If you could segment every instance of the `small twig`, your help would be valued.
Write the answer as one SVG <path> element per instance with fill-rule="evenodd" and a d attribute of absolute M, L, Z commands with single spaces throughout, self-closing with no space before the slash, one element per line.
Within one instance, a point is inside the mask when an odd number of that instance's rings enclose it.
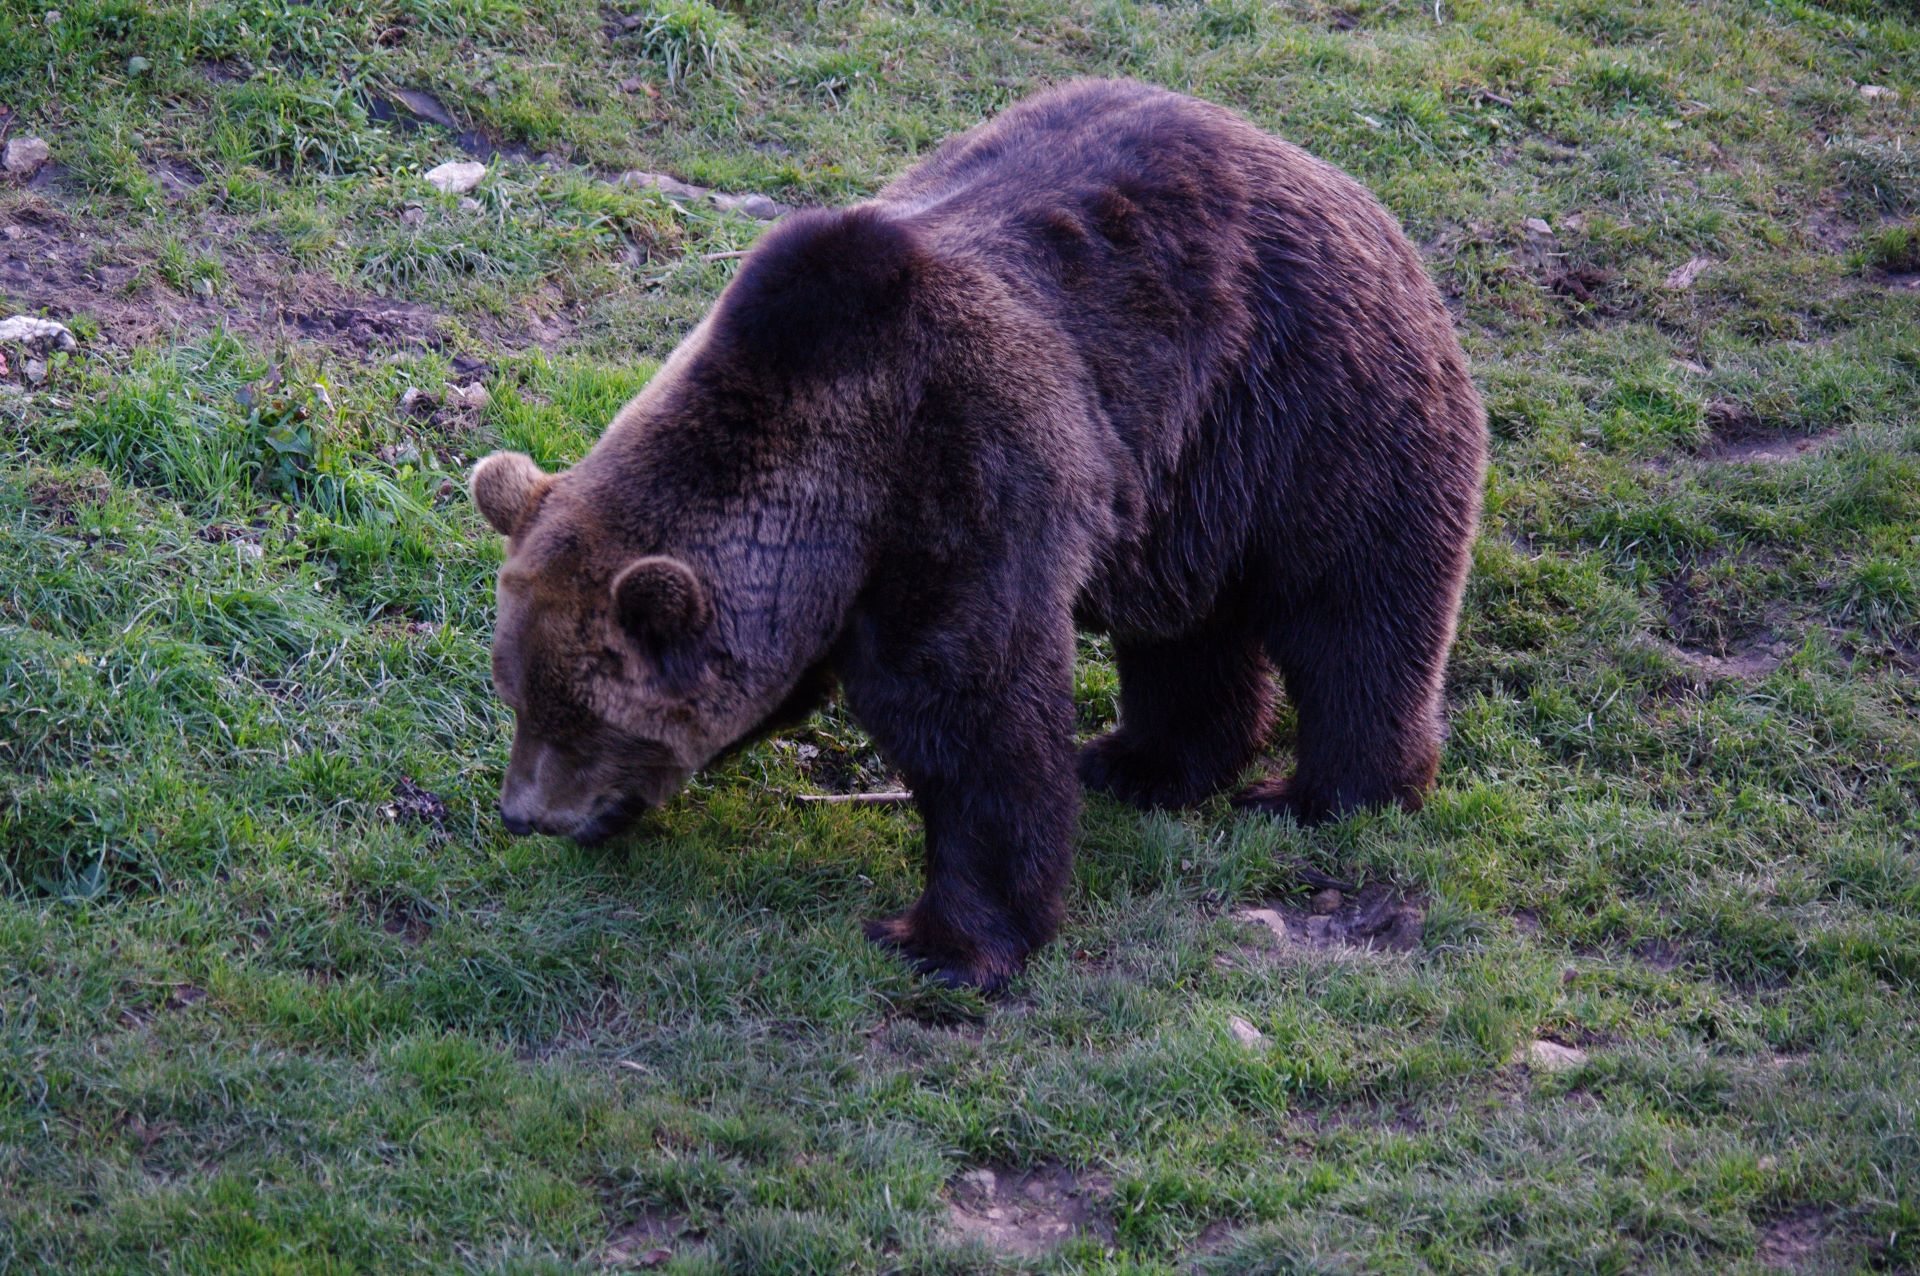
<path fill-rule="evenodd" d="M 701 261 L 715 261 L 733 259 L 744 257 L 751 250 L 743 249 L 741 250 L 732 250 L 698 254 Z"/>
<path fill-rule="evenodd" d="M 824 794 L 796 794 L 798 801 L 813 803 L 866 805 L 891 805 L 909 803 L 913 800 L 913 793 L 904 790 L 866 793 Z"/>

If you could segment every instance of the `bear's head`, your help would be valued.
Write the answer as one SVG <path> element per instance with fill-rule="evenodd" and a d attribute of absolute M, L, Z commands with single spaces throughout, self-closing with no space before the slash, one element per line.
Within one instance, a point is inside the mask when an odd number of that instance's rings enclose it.
<path fill-rule="evenodd" d="M 521 453 L 499 452 L 478 463 L 470 482 L 482 516 L 509 541 L 498 583 L 493 669 L 496 688 L 516 714 L 516 732 L 500 805 L 507 827 L 599 841 L 675 791 L 695 770 L 776 720 L 792 716 L 860 586 L 867 536 L 896 452 L 883 442 L 910 402 L 913 302 L 931 263 L 910 231 L 872 207 L 795 214 L 767 233 L 710 313 L 573 469 L 553 476 Z"/>
<path fill-rule="evenodd" d="M 618 833 L 642 810 L 660 803 L 751 726 L 754 706 L 722 671 L 727 660 L 717 637 L 712 593 L 693 566 L 672 554 L 632 552 L 600 521 L 588 496 L 570 489 L 567 475 L 546 474 L 525 454 L 501 451 L 481 460 L 470 477 L 472 497 L 486 520 L 508 540 L 507 556 L 497 580 L 497 622 L 491 663 L 496 690 L 516 715 L 516 729 L 499 805 L 509 831 L 557 833 L 588 845 Z"/>

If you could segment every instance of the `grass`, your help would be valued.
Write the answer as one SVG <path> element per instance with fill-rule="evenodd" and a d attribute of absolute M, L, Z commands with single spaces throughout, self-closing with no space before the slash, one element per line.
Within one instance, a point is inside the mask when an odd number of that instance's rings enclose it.
<path fill-rule="evenodd" d="M 31 188 L 0 188 L 0 264 L 31 248 L 32 270 L 0 274 L 0 314 L 43 307 L 84 337 L 35 388 L 0 395 L 0 1271 L 566 1271 L 655 1262 L 678 1274 L 1916 1270 L 1920 1253 L 1920 294 L 1914 291 L 1920 18 L 1870 0 L 1197 2 L 707 3 L 72 1 L 59 11 L 0 0 L 0 129 L 49 138 L 59 168 Z M 861 197 L 953 130 L 1074 73 L 1133 74 L 1223 100 L 1357 173 L 1403 217 L 1455 308 L 1492 416 L 1496 462 L 1450 689 L 1452 732 L 1438 789 L 1421 814 L 1369 813 L 1311 832 L 1210 806 L 1175 819 L 1089 802 L 1066 931 L 1001 1001 L 931 988 L 861 942 L 857 922 L 912 899 L 920 833 L 908 811 L 796 804 L 791 793 L 887 780 L 843 710 L 744 754 L 608 852 L 505 837 L 491 813 L 508 726 L 486 677 L 496 546 L 458 490 L 467 463 L 497 445 L 571 461 L 711 300 L 759 224 L 606 181 L 628 167 L 803 205 Z M 1306 908 L 1311 871 L 1389 888 L 1425 913 L 1411 951 L 1281 943 L 1238 911 Z M 1032 1246 L 967 1214 L 963 1175 L 986 1166 L 1003 1185 L 1064 1173 L 1077 1201 L 1015 1205 L 1012 1224 L 1082 1223 Z M 1084 728 L 1111 720 L 1116 685 L 1101 642 L 1088 640 L 1078 682 Z M 468 207 L 419 178 L 463 147 L 490 164 Z M 1567 1071 L 1513 1062 L 1538 1039 L 1584 1052 Z M 452 128 L 395 105 L 401 89 L 431 94 Z M 477 410 L 444 395 L 478 379 L 491 395 Z"/>

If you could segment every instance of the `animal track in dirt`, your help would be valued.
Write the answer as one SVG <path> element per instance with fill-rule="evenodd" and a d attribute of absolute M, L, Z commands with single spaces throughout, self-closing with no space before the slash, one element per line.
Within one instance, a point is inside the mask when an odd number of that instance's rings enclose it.
<path fill-rule="evenodd" d="M 278 268 L 285 257 L 271 245 L 251 242 L 241 221 L 211 213 L 175 233 L 219 260 L 226 282 L 210 296 L 175 292 L 154 275 L 155 252 L 126 244 L 112 229 L 66 210 L 51 199 L 34 197 L 0 214 L 0 296 L 14 309 L 66 317 L 84 314 L 98 324 L 106 338 L 123 347 L 144 344 L 161 335 L 203 331 L 221 325 L 268 342 L 296 339 L 317 343 L 354 358 L 372 358 L 396 349 L 441 348 L 448 340 L 444 315 L 425 304 L 359 293 L 322 274 Z M 522 322 L 510 323 L 485 315 L 460 315 L 459 325 L 494 349 L 551 347 L 571 332 L 566 320 L 529 313 Z"/>
<path fill-rule="evenodd" d="M 970 1170 L 957 1177 L 948 1187 L 948 1222 L 961 1237 L 978 1241 L 988 1249 L 1030 1258 L 1045 1254 L 1076 1234 L 1089 1233 L 1108 1238 L 1113 1232 L 1100 1203 L 1112 1185 L 1103 1175 L 1077 1173 L 1056 1164 L 1023 1171 L 986 1168 Z"/>

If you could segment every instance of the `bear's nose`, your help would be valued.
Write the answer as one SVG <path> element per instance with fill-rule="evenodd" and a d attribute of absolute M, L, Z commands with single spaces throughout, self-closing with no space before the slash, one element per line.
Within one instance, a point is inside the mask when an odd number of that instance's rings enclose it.
<path fill-rule="evenodd" d="M 510 813 L 502 803 L 499 808 L 500 816 L 503 824 L 509 833 L 515 836 L 524 836 L 530 834 L 533 830 L 533 826 L 528 820 Z"/>

